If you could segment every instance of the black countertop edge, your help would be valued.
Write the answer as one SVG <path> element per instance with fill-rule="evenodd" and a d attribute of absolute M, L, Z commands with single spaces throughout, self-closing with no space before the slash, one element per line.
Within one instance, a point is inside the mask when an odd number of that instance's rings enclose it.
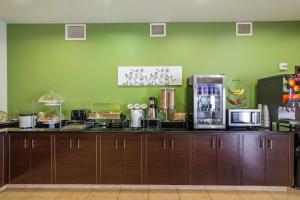
<path fill-rule="evenodd" d="M 276 134 L 280 133 L 289 134 L 293 134 L 294 132 L 283 131 L 279 131 L 257 130 L 252 130 L 254 131 L 248 130 L 201 130 L 179 129 L 136 129 L 138 130 L 125 128 L 123 129 L 119 129 L 115 128 L 109 129 L 101 129 L 79 130 L 66 130 L 41 128 L 31 129 L 9 128 L 3 128 L 5 129 L 0 129 L 0 134 L 21 133 L 46 133 L 50 134 L 61 133 L 96 133 L 100 134 L 115 133 L 141 133 L 139 134 L 146 133 L 192 133 L 198 134 L 204 133 L 202 134 L 209 133 L 219 134 L 234 133 L 254 133 L 252 134 L 259 133 Z"/>

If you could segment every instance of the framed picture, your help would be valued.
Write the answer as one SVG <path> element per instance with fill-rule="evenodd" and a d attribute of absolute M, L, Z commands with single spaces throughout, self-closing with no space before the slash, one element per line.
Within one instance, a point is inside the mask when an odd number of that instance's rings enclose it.
<path fill-rule="evenodd" d="M 118 69 L 118 86 L 177 86 L 182 85 L 182 66 L 119 66 Z"/>

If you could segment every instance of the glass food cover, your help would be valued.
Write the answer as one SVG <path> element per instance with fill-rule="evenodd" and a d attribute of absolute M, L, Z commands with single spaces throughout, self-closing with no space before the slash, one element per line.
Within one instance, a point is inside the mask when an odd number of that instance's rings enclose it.
<path fill-rule="evenodd" d="M 114 103 L 94 103 L 91 106 L 91 110 L 93 111 L 89 114 L 88 119 L 95 120 L 118 120 L 120 119 L 121 111 L 120 104 Z"/>
<path fill-rule="evenodd" d="M 51 91 L 48 93 L 43 95 L 38 99 L 38 103 L 49 105 L 58 105 L 64 102 L 63 98 L 59 95 L 52 91 Z"/>
<path fill-rule="evenodd" d="M 193 113 L 194 129 L 225 129 L 225 75 L 196 75 L 191 77 L 189 81 L 193 86 Z"/>

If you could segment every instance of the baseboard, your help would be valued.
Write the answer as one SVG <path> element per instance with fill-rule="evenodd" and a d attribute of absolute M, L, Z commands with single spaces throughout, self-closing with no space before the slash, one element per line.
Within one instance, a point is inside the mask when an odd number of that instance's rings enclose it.
<path fill-rule="evenodd" d="M 27 189 L 25 188 L 44 189 L 120 189 L 145 190 L 152 189 L 159 190 L 163 189 L 176 190 L 180 189 L 181 190 L 239 190 L 262 191 L 287 191 L 289 187 L 283 186 L 231 186 L 209 185 L 99 185 L 77 184 L 9 184 L 4 186 L 3 185 L 4 190 L 8 188 L 8 189 L 15 188 L 22 188 Z"/>

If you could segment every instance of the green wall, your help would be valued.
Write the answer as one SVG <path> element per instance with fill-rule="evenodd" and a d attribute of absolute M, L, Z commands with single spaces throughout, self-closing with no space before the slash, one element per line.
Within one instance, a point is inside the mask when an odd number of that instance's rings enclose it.
<path fill-rule="evenodd" d="M 254 35 L 250 37 L 235 37 L 235 23 L 167 23 L 167 38 L 149 38 L 149 24 L 87 24 L 87 41 L 64 41 L 64 24 L 31 25 L 25 24 L 8 24 L 8 92 L 9 112 L 31 112 L 31 102 L 33 97 L 38 97 L 44 93 L 53 90 L 63 96 L 66 102 L 65 110 L 87 107 L 93 102 L 115 102 L 125 104 L 139 102 L 148 102 L 148 96 L 159 96 L 159 88 L 152 87 L 134 88 L 117 87 L 117 67 L 129 65 L 182 65 L 184 80 L 192 74 L 227 74 L 227 80 L 240 79 L 248 83 L 250 88 L 250 105 L 255 106 L 255 86 L 258 78 L 279 74 L 278 67 L 279 62 L 287 62 L 290 66 L 288 72 L 293 72 L 294 64 L 300 64 L 300 22 L 258 22 L 253 24 Z M 177 88 L 177 103 L 179 112 L 184 110 L 186 84 L 186 80 L 183 86 Z"/>

